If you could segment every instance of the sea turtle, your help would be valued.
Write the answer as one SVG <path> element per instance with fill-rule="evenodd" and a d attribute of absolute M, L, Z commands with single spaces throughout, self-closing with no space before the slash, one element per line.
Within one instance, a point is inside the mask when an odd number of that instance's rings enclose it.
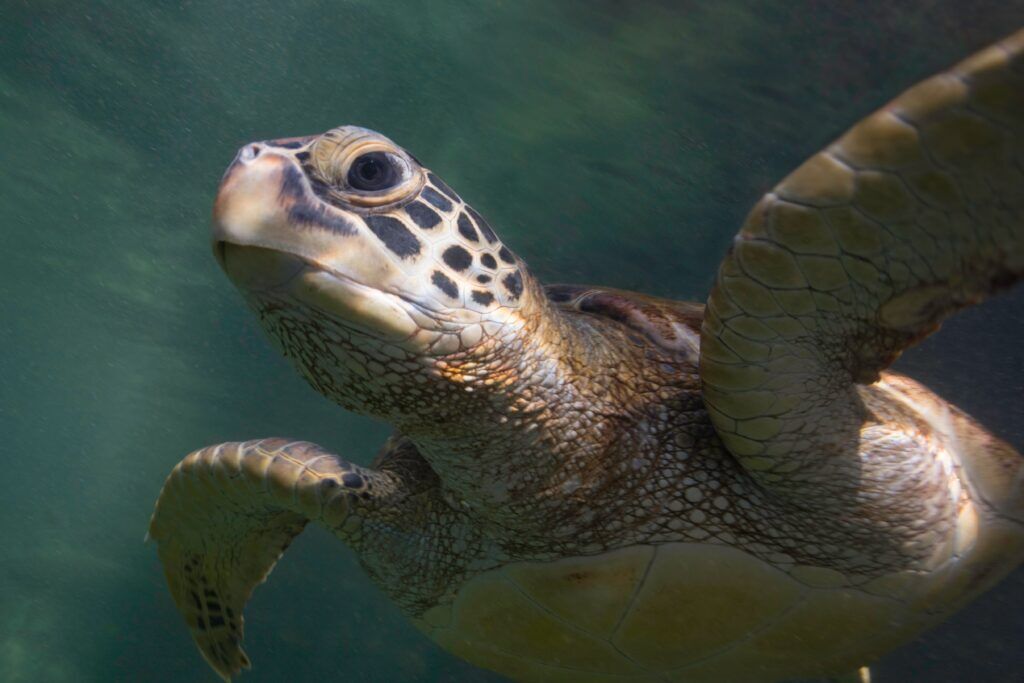
<path fill-rule="evenodd" d="M 1024 461 L 1013 449 L 917 382 L 885 370 L 901 351 L 937 328 L 943 317 L 1017 280 L 1024 271 L 1024 35 L 1024 30 L 909 90 L 799 167 L 756 204 L 722 263 L 706 307 L 601 287 L 541 285 L 480 214 L 409 153 L 376 132 L 346 125 L 320 135 L 252 143 L 242 148 L 222 179 L 212 221 L 216 257 L 271 336 L 316 390 L 350 410 L 383 418 L 398 430 L 366 468 L 311 443 L 274 438 L 206 447 L 185 457 L 165 482 L 150 527 L 174 599 L 205 659 L 227 680 L 250 664 L 241 647 L 243 605 L 291 541 L 311 521 L 320 522 L 354 549 L 374 580 L 432 640 L 473 663 L 522 681 L 651 682 L 763 682 L 812 677 L 867 678 L 866 664 L 940 620 L 998 581 L 1024 559 Z"/>

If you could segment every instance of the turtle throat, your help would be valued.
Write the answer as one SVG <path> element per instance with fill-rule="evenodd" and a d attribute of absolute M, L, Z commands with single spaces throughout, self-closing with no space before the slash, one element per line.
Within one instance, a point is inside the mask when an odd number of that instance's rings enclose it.
<path fill-rule="evenodd" d="M 616 324 L 586 316 L 567 314 L 551 305 L 536 286 L 539 304 L 528 308 L 518 326 L 508 325 L 465 358 L 449 357 L 435 361 L 427 410 L 406 412 L 392 420 L 403 434 L 410 438 L 430 463 L 460 507 L 474 509 L 509 528 L 521 528 L 551 517 L 544 505 L 564 502 L 563 487 L 574 480 L 582 493 L 587 487 L 602 488 L 614 470 L 586 465 L 615 457 L 615 444 L 625 441 L 638 442 L 625 433 L 633 423 L 623 413 L 623 407 L 637 404 L 635 383 L 624 381 L 630 370 L 644 364 L 643 352 L 631 346 L 624 349 Z"/>
<path fill-rule="evenodd" d="M 412 440 L 462 506 L 484 507 L 522 519 L 533 502 L 575 460 L 604 447 L 600 440 L 622 432 L 614 426 L 621 405 L 630 401 L 623 393 L 634 391 L 630 384 L 613 379 L 622 369 L 622 339 L 607 334 L 591 316 L 568 315 L 551 305 L 532 277 L 527 281 L 523 307 L 469 348 L 442 355 L 417 353 L 398 343 L 367 334 L 295 301 L 264 294 L 250 299 L 271 336 L 316 390 L 347 409 L 387 421 Z"/>

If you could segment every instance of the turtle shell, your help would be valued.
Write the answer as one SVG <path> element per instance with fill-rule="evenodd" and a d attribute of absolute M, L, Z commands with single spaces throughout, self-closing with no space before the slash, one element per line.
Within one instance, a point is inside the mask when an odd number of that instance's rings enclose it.
<path fill-rule="evenodd" d="M 516 562 L 476 576 L 461 587 L 454 600 L 425 612 L 415 623 L 435 641 L 456 656 L 519 681 L 570 682 L 753 683 L 847 675 L 946 617 L 969 596 L 997 581 L 1007 545 L 1020 549 L 1023 543 L 1017 527 L 990 519 L 986 525 L 964 523 L 957 533 L 957 554 L 928 572 L 896 572 L 854 586 L 838 571 L 808 567 L 787 572 L 738 549 L 722 545 L 682 543 L 632 546 L 592 556 L 567 558 L 546 562 Z"/>
<path fill-rule="evenodd" d="M 516 563 L 479 575 L 463 586 L 452 603 L 429 610 L 417 624 L 445 649 L 477 665 L 523 681 L 678 681 L 682 682 L 765 681 L 843 674 L 875 658 L 919 629 L 924 616 L 899 599 L 845 586 L 815 587 L 741 551 L 721 545 L 669 544 L 660 546 L 635 546 L 589 557 L 568 558 L 546 563 Z"/>

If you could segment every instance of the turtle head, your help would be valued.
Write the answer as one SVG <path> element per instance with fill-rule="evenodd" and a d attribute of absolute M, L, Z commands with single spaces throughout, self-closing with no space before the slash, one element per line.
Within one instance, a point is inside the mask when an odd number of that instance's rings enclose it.
<path fill-rule="evenodd" d="M 542 298 L 521 261 L 501 243 L 488 223 L 440 179 L 387 137 L 361 127 L 343 126 L 320 135 L 252 143 L 241 148 L 222 180 L 214 207 L 213 236 L 215 253 L 225 272 L 258 311 L 264 325 L 313 382 L 311 363 L 320 362 L 325 341 L 309 342 L 311 330 L 335 329 L 334 335 L 343 337 L 348 357 L 336 363 L 334 382 L 351 383 L 354 377 L 337 377 L 344 367 L 370 363 L 369 355 L 433 360 L 459 354 L 464 358 L 522 324 L 524 314 Z"/>
<path fill-rule="evenodd" d="M 214 210 L 214 251 L 231 280 L 249 296 L 290 296 L 367 335 L 401 343 L 411 351 L 448 353 L 478 338 L 466 329 L 488 321 L 501 324 L 524 305 L 524 265 L 503 245 L 487 222 L 432 172 L 388 138 L 363 128 L 344 126 L 316 136 L 253 143 L 242 147 L 222 180 Z"/>

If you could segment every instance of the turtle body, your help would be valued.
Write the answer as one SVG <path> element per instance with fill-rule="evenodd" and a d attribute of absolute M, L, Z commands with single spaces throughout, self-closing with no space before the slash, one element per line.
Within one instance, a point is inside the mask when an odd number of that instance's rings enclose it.
<path fill-rule="evenodd" d="M 274 438 L 206 447 L 185 457 L 166 481 L 150 525 L 172 594 L 204 658 L 227 680 L 250 664 L 241 647 L 243 606 L 288 545 L 309 521 L 320 522 L 355 550 L 376 583 L 439 645 L 473 663 L 521 681 L 759 683 L 811 678 L 867 681 L 867 665 L 987 590 L 1024 560 L 1024 461 L 1012 448 L 915 381 L 885 370 L 905 348 L 936 329 L 944 318 L 1024 275 L 1024 30 L 905 93 L 798 168 L 755 206 L 724 259 L 706 306 L 599 287 L 540 284 L 479 213 L 403 149 L 377 133 L 348 125 L 320 135 L 254 143 L 243 147 L 223 178 L 214 209 L 214 252 L 269 334 L 316 390 L 346 408 L 390 421 L 397 431 L 367 468 L 311 443 Z"/>

